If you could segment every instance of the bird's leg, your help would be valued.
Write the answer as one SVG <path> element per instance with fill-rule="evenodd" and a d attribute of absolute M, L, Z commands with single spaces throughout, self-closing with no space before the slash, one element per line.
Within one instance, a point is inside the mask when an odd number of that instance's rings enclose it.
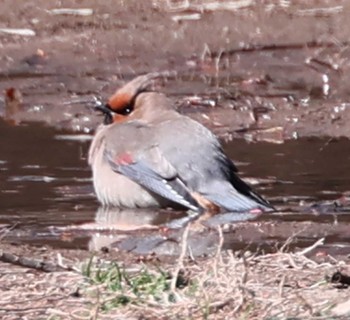
<path fill-rule="evenodd" d="M 190 223 L 198 219 L 198 218 L 202 213 L 201 211 L 197 212 L 190 210 L 189 210 L 187 216 L 181 218 L 175 219 L 167 223 L 163 226 L 163 229 L 178 229 L 182 228 L 186 226 Z"/>
<path fill-rule="evenodd" d="M 203 222 L 209 219 L 220 212 L 220 208 L 216 205 L 198 193 L 194 192 L 190 194 L 198 203 L 203 210 L 196 212 L 190 210 L 188 216 L 178 219 L 176 219 L 168 223 L 165 227 L 171 229 L 181 228 L 193 222 L 194 229 L 203 229 Z"/>
<path fill-rule="evenodd" d="M 220 213 L 220 207 L 215 204 L 204 197 L 198 193 L 194 192 L 191 193 L 191 194 L 194 199 L 198 202 L 200 206 L 204 209 L 204 213 L 202 215 L 201 213 L 200 219 L 203 220 L 207 219 L 219 213 Z"/>

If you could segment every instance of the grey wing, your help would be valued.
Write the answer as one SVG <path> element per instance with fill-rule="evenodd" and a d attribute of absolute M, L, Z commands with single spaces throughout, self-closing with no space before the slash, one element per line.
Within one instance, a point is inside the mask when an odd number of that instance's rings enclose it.
<path fill-rule="evenodd" d="M 265 211 L 274 209 L 269 203 L 255 192 L 237 175 L 237 169 L 233 163 L 224 152 L 219 141 L 207 128 L 187 117 L 184 117 L 176 122 L 172 122 L 172 126 L 163 126 L 157 134 L 160 138 L 161 148 L 167 155 L 168 160 L 176 166 L 178 173 L 181 178 L 189 187 L 205 197 L 205 198 L 228 211 L 242 212 L 257 208 L 260 208 Z M 175 147 L 167 142 L 172 138 L 170 136 L 176 136 L 177 143 Z M 187 134 L 191 131 L 191 137 Z"/>
<path fill-rule="evenodd" d="M 164 158 L 156 147 L 152 147 L 142 153 L 142 156 L 134 157 L 128 153 L 125 157 L 125 154 L 114 155 L 110 152 L 106 151 L 105 156 L 113 171 L 120 173 L 149 190 L 168 200 L 195 211 L 201 211 L 201 208 L 197 201 L 193 198 L 188 188 L 178 176 L 176 171 L 170 163 Z"/>

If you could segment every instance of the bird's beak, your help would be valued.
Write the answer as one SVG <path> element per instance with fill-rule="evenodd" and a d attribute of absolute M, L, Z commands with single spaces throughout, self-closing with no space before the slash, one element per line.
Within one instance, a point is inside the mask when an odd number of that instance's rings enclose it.
<path fill-rule="evenodd" d="M 107 125 L 112 123 L 113 121 L 112 111 L 108 104 L 105 105 L 101 104 L 97 104 L 94 109 L 98 111 L 102 112 L 105 117 L 104 118 L 104 124 Z"/>
<path fill-rule="evenodd" d="M 95 110 L 100 111 L 104 114 L 109 113 L 111 113 L 111 110 L 108 104 L 104 105 L 102 104 L 96 104 L 94 108 Z"/>

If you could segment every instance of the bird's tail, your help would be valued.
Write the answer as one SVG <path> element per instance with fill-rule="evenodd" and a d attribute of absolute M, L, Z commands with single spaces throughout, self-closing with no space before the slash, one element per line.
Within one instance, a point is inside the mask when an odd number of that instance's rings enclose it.
<path fill-rule="evenodd" d="M 227 183 L 217 183 L 215 188 L 210 189 L 215 191 L 204 195 L 207 199 L 213 202 L 217 205 L 224 208 L 230 212 L 248 212 L 255 209 L 259 209 L 265 212 L 270 211 L 275 211 L 274 207 L 266 200 L 255 192 L 244 182 L 237 177 L 240 181 L 239 180 L 240 185 L 233 186 Z"/>

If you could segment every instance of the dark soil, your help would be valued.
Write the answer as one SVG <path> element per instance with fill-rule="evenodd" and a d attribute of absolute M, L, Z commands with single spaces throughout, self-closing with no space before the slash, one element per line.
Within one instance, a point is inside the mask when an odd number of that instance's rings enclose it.
<path fill-rule="evenodd" d="M 186 103 L 194 95 L 213 100 L 213 108 L 200 102 L 194 107 L 190 104 L 182 110 L 215 129 L 217 133 L 223 135 L 241 130 L 254 132 L 248 138 L 280 142 L 287 138 L 316 135 L 343 136 L 350 137 L 348 122 L 350 117 L 348 101 L 349 54 L 349 31 L 346 27 L 350 6 L 346 1 L 312 1 L 283 4 L 273 1 L 250 5 L 234 10 L 224 7 L 215 10 L 207 1 L 193 1 L 189 8 L 173 1 L 156 1 L 152 3 L 136 1 L 78 1 L 70 1 L 64 4 L 37 0 L 19 4 L 4 0 L 1 7 L 0 27 L 25 28 L 33 29 L 37 34 L 32 37 L 17 36 L 0 33 L 2 52 L 0 63 L 0 91 L 12 87 L 22 91 L 24 107 L 16 118 L 21 121 L 42 121 L 54 126 L 80 132 L 90 132 L 100 120 L 86 108 L 86 104 L 70 104 L 74 100 L 102 96 L 104 100 L 124 81 L 142 73 L 167 70 L 177 71 L 178 76 L 167 84 L 165 90 L 176 99 Z M 49 10 L 62 7 L 77 8 L 83 6 L 94 10 L 91 16 L 53 15 Z M 188 20 L 191 14 L 197 14 L 198 20 Z M 267 133 L 258 129 L 271 129 Z"/>

